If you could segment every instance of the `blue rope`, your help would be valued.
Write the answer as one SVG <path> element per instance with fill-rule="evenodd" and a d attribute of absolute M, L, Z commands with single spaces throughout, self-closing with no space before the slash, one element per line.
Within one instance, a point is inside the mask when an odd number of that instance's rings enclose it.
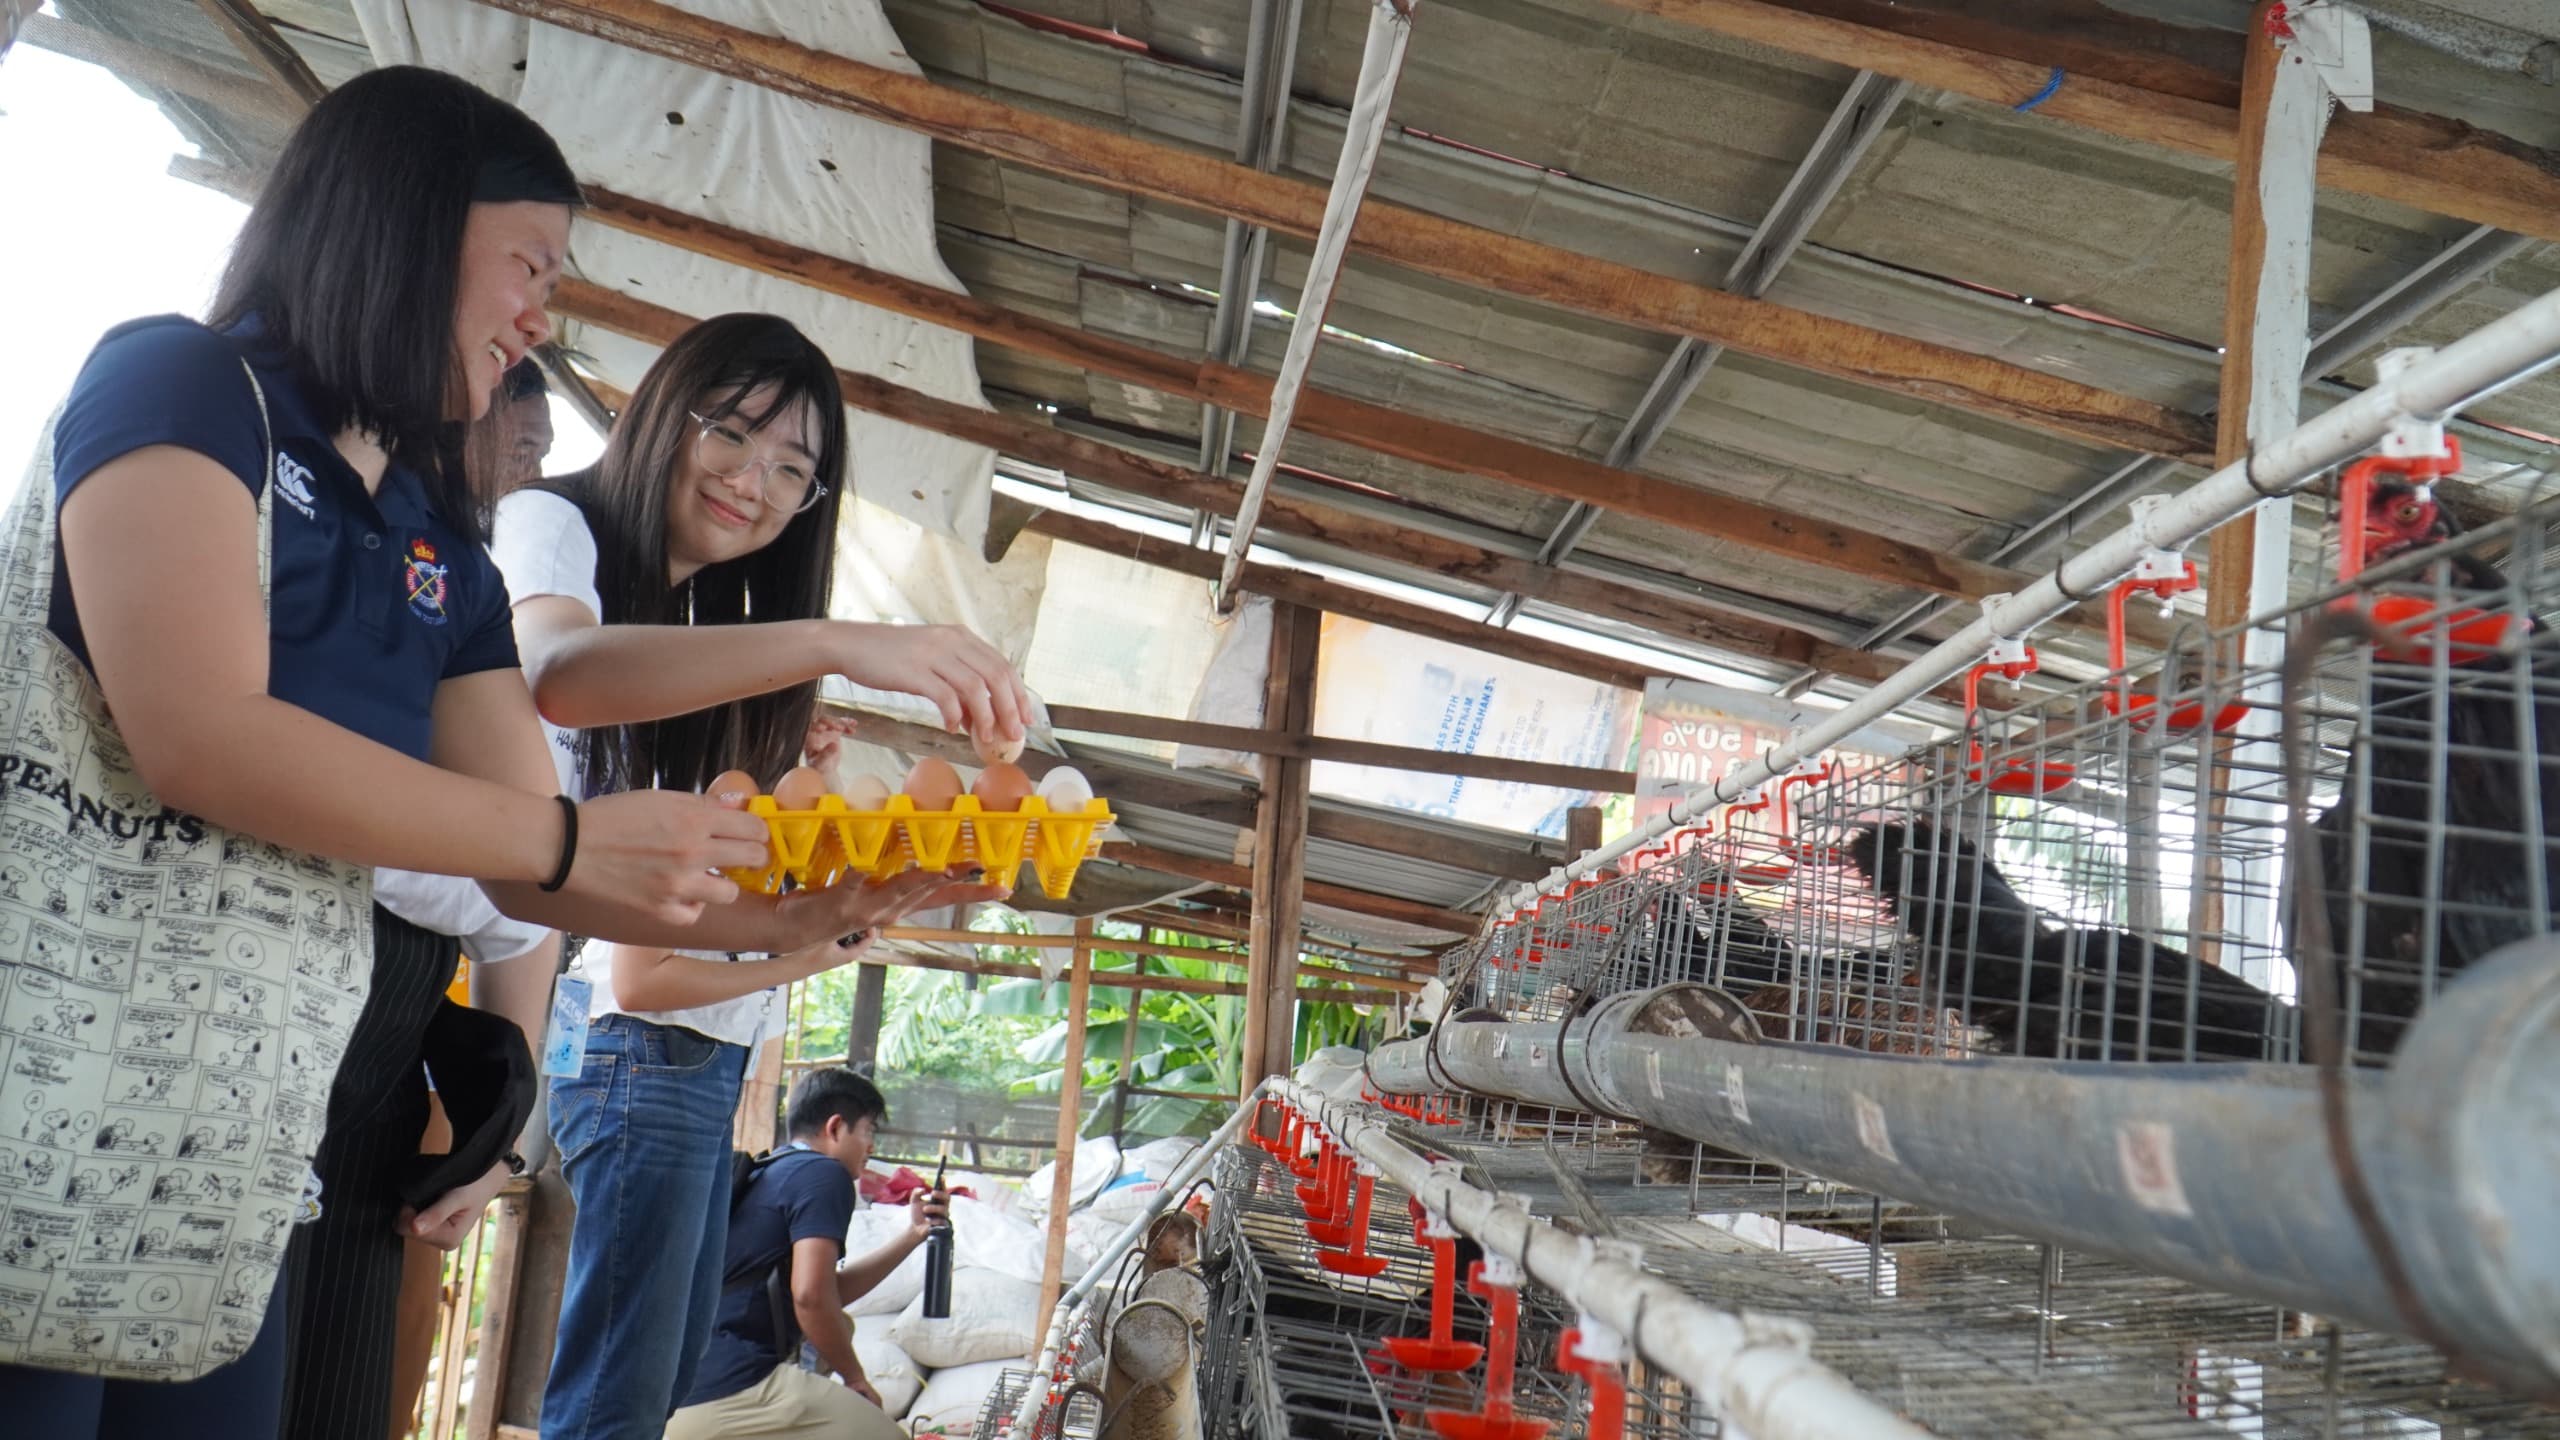
<path fill-rule="evenodd" d="M 2013 106 L 2013 111 L 2021 113 L 2031 111 L 2049 100 L 2061 87 L 2065 78 L 2065 70 L 2060 67 L 2055 67 L 2045 85 L 2033 95 Z"/>

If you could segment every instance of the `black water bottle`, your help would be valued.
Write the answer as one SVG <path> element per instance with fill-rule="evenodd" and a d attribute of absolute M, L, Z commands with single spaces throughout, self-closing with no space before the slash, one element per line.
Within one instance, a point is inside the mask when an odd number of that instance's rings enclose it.
<path fill-rule="evenodd" d="M 947 1319 L 951 1312 L 954 1246 L 954 1232 L 947 1216 L 931 1222 L 924 1244 L 925 1270 L 922 1294 L 922 1316 L 928 1319 Z M 933 1185 L 933 1195 L 948 1202 L 943 1183 L 946 1159 L 938 1163 Z"/>

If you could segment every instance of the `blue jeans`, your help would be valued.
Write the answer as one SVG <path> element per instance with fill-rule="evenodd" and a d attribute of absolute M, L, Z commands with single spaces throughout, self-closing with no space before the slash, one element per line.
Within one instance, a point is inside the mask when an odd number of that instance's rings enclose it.
<path fill-rule="evenodd" d="M 658 1440 L 679 1400 L 688 1393 L 714 1317 L 725 1259 L 732 1127 L 748 1056 L 747 1048 L 627 1016 L 609 1015 L 595 1020 L 578 1077 L 555 1082 L 549 1102 L 551 1131 L 576 1208 L 555 1349 L 540 1411 L 542 1440 Z"/>

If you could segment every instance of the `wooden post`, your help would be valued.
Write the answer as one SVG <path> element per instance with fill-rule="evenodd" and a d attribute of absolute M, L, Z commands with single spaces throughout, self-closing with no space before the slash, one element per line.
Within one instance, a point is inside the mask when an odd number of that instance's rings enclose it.
<path fill-rule="evenodd" d="M 459 1249 L 448 1256 L 435 1373 L 426 1405 L 428 1434 L 441 1437 L 455 1434 L 462 1398 L 462 1373 L 472 1334 L 471 1314 L 474 1292 L 482 1261 L 486 1226 L 475 1224 Z"/>
<path fill-rule="evenodd" d="M 2262 309 L 2286 303 L 2283 247 L 2308 229 L 2309 216 L 2279 216 L 2274 234 L 2269 227 L 2267 172 L 2269 129 L 2283 51 L 2270 27 L 2282 0 L 2259 0 L 2249 28 L 2243 82 L 2239 156 L 2235 167 L 2215 455 L 2216 469 L 2249 454 L 2254 431 L 2264 431 L 2266 422 L 2256 415 L 2260 361 L 2281 366 L 2284 356 L 2258 354 Z M 2211 534 L 2208 616 L 2216 629 L 2240 622 L 2249 612 L 2258 520 L 2254 511 L 2229 521 Z M 2300 258 L 2306 279 L 2308 254 L 2305 243 Z M 2281 428 L 2290 428 L 2290 406 Z M 2279 156 L 2280 165 L 2300 157 Z"/>
<path fill-rule="evenodd" d="M 864 963 L 857 968 L 853 1006 L 847 1039 L 848 1065 L 868 1076 L 876 1062 L 885 1002 L 886 967 Z"/>
<path fill-rule="evenodd" d="M 2299 414 L 2301 375 L 2308 349 L 2308 294 L 2315 172 L 2329 98 L 2323 83 L 2300 51 L 2280 44 L 2282 0 L 2259 0 L 2247 36 L 2224 324 L 2225 341 L 2216 440 L 2216 466 L 2231 464 L 2292 429 Z M 2217 934 L 2273 938 L 2273 918 L 2263 900 L 2242 900 L 2237 919 L 2225 920 L 2222 834 L 2236 802 L 2256 824 L 2272 823 L 2261 801 L 2231 801 L 2234 758 L 2261 772 L 2275 767 L 2275 716 L 2263 706 L 2247 714 L 2237 736 L 2216 741 L 2201 873 L 2205 881 L 2197 955 L 2221 964 Z M 2217 528 L 2210 539 L 2208 621 L 2218 630 L 2283 604 L 2290 579 L 2292 499 L 2284 496 Z M 2255 630 L 2218 658 L 2226 675 L 2243 665 L 2263 673 L 2282 662 L 2282 636 Z M 2252 891 L 2271 892 L 2275 876 L 2248 876 Z"/>
<path fill-rule="evenodd" d="M 1265 1077 L 1289 1071 L 1293 1059 L 1295 970 L 1304 891 L 1304 856 L 1311 761 L 1294 755 L 1265 755 L 1263 781 L 1256 812 L 1252 880 L 1253 916 L 1241 1088 L 1247 1094 Z M 1300 736 L 1311 734 L 1321 613 L 1292 603 L 1273 601 L 1263 728 Z"/>
<path fill-rule="evenodd" d="M 1567 809 L 1566 851 L 1568 863 L 1598 848 L 1601 844 L 1603 814 L 1601 808 L 1596 806 L 1578 806 Z"/>
<path fill-rule="evenodd" d="M 515 1326 L 516 1305 L 524 1263 L 524 1243 L 528 1221 L 530 1185 L 519 1179 L 498 1195 L 496 1231 L 479 1333 L 475 1348 L 474 1376 L 464 1420 L 464 1440 L 495 1440 Z"/>
<path fill-rule="evenodd" d="M 1082 1081 L 1091 982 L 1093 921 L 1077 920 L 1070 983 L 1068 1031 L 1055 1142 L 1054 1175 L 1051 1191 L 1041 1286 L 1035 1317 L 1035 1350 L 1061 1292 L 1068 1217 L 1073 1193 L 1073 1162 L 1079 1136 Z"/>
<path fill-rule="evenodd" d="M 1140 1000 L 1146 992 L 1132 988 L 1124 1022 L 1121 1050 L 1110 1107 L 1110 1134 L 1115 1144 L 1120 1144 L 1141 1018 L 1139 1011 Z M 1133 957 L 1135 974 L 1143 978 L 1149 957 L 1140 952 Z"/>
<path fill-rule="evenodd" d="M 765 1041 L 756 1052 L 751 1073 L 746 1077 L 733 1119 L 733 1145 L 759 1155 L 780 1143 L 778 1119 L 783 1085 L 784 1042 L 778 1037 Z"/>

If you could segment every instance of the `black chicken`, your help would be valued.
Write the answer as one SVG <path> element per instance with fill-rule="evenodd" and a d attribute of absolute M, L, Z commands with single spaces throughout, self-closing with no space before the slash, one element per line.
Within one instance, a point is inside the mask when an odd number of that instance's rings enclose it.
<path fill-rule="evenodd" d="M 2288 1028 L 2292 1007 L 2228 972 L 2122 930 L 2065 923 L 2037 910 L 1966 839 L 1940 836 L 1926 823 L 1899 822 L 1862 828 L 1847 847 L 1852 862 L 1922 948 L 1918 966 L 1932 997 L 1943 986 L 1946 1004 L 1966 1023 L 1988 1031 L 1998 1052 L 2036 1058 L 2173 1061 L 2187 1058 L 2192 1034 L 2194 1059 L 2259 1060 Z"/>
<path fill-rule="evenodd" d="M 1675 980 L 1714 985 L 1736 995 L 1787 984 L 1797 968 L 1790 949 L 1768 925 L 1742 905 L 1699 900 L 1677 890 L 1666 890 L 1654 900 L 1652 941 L 1655 958 L 1653 974 L 1658 982 Z"/>
<path fill-rule="evenodd" d="M 2315 825 L 2332 951 L 2350 961 L 2341 996 L 2354 1016 L 2353 1047 L 2369 1058 L 2393 1053 L 2424 1001 L 2464 967 L 2503 946 L 2546 930 L 2528 889 L 2538 849 L 2546 902 L 2560 902 L 2560 658 L 2537 644 L 2519 657 L 2454 648 L 2442 685 L 2425 654 L 2375 655 L 2363 726 L 2351 751 L 2340 799 Z M 2363 521 L 2368 565 L 2455 537 L 2461 526 L 2434 499 L 2401 484 L 2377 485 Z M 2446 561 L 2449 601 L 2495 614 L 2509 607 L 2507 578 L 2479 554 L 2458 551 Z M 2360 820 L 2366 836 L 2361 866 L 2354 851 Z M 2432 913 L 2434 950 L 2431 976 L 2426 942 Z M 2539 827 L 2527 806 L 2538 799 Z"/>

